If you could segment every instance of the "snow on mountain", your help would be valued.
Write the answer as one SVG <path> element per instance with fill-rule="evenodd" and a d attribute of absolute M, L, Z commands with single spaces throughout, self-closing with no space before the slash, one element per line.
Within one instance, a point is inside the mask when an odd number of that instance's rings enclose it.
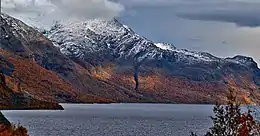
<path fill-rule="evenodd" d="M 73 20 L 69 21 L 63 21 L 57 22 L 52 26 L 50 30 L 43 30 L 42 28 L 38 28 L 38 30 L 42 31 L 49 39 L 53 41 L 54 45 L 59 48 L 62 53 L 72 57 L 83 58 L 90 53 L 97 53 L 108 52 L 116 58 L 114 59 L 127 59 L 131 58 L 140 62 L 147 59 L 150 60 L 160 60 L 164 58 L 175 59 L 171 61 L 181 62 L 189 64 L 203 63 L 218 62 L 231 62 L 239 64 L 248 65 L 254 62 L 252 58 L 240 56 L 241 57 L 227 58 L 219 58 L 212 55 L 208 53 L 191 51 L 184 49 L 179 49 L 171 44 L 163 43 L 155 43 L 135 33 L 132 29 L 125 25 L 121 24 L 118 20 L 114 19 L 110 20 L 110 21 L 98 19 L 92 19 L 94 20 L 82 21 Z M 31 34 L 29 38 L 28 36 L 32 28 L 25 27 L 25 24 L 20 21 L 13 18 L 5 14 L 1 14 L 1 17 L 6 20 L 6 22 L 13 26 L 13 34 L 24 39 L 33 38 Z"/>
<path fill-rule="evenodd" d="M 84 22 L 58 23 L 46 34 L 55 44 L 57 46 L 59 45 L 61 52 L 67 55 L 72 55 L 78 57 L 84 57 L 87 53 L 94 52 L 98 52 L 106 50 L 110 50 L 112 54 L 121 58 L 134 58 L 139 61 L 146 59 L 160 59 L 164 54 L 168 54 L 173 55 L 178 57 L 177 61 L 183 61 L 191 64 L 204 62 L 217 61 L 220 59 L 218 58 L 206 53 L 189 51 L 184 49 L 178 49 L 171 44 L 163 43 L 155 43 L 137 34 L 133 31 L 127 26 L 122 24 L 115 19 L 110 21 L 95 19 L 87 21 Z"/>
<path fill-rule="evenodd" d="M 164 50 L 176 51 L 176 47 L 173 46 L 173 45 L 162 43 L 155 43 L 155 46 Z"/>
<path fill-rule="evenodd" d="M 27 42 L 34 39 L 35 40 L 40 37 L 41 37 L 42 34 L 37 31 L 32 27 L 28 27 L 26 24 L 19 20 L 9 16 L 9 15 L 2 13 L 1 14 L 1 20 L 4 26 L 5 25 L 11 26 L 10 29 L 12 33 L 12 35 L 13 35 L 17 38 L 23 42 Z M 9 38 L 7 33 L 6 38 Z"/>
<path fill-rule="evenodd" d="M 28 27 L 20 27 L 25 25 L 20 21 L 18 21 L 12 18 L 5 14 L 1 14 L 1 17 L 5 20 L 8 25 L 12 26 L 13 31 L 12 31 L 14 35 L 18 37 L 22 37 L 25 38 L 25 35 L 23 34 L 28 33 L 29 30 Z M 20 31 L 15 31 L 18 30 Z"/>
<path fill-rule="evenodd" d="M 112 54 L 117 55 L 121 58 L 125 58 L 134 57 L 141 61 L 143 57 L 153 56 L 158 51 L 154 50 L 156 48 L 152 42 L 136 34 L 132 31 L 129 28 L 125 27 L 116 20 L 107 21 L 95 19 L 96 20 L 92 20 L 84 22 L 75 22 L 67 24 L 57 24 L 46 34 L 56 45 L 60 45 L 61 52 L 67 55 L 73 55 L 79 57 L 84 57 L 88 53 L 98 52 L 106 50 L 110 50 Z M 146 52 L 141 56 L 137 55 L 141 52 Z"/>

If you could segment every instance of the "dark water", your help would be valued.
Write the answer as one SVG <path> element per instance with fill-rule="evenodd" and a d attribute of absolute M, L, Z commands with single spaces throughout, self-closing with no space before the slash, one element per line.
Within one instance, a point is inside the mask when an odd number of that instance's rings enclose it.
<path fill-rule="evenodd" d="M 200 134 L 204 133 L 211 124 L 210 116 L 212 115 L 212 106 L 208 105 L 183 105 L 161 104 L 116 104 L 100 105 L 92 104 L 94 105 L 83 104 L 79 105 L 67 104 L 63 104 L 65 111 L 3 111 L 4 114 L 11 122 L 18 123 L 28 128 L 30 136 L 188 136 L 191 130 Z"/>

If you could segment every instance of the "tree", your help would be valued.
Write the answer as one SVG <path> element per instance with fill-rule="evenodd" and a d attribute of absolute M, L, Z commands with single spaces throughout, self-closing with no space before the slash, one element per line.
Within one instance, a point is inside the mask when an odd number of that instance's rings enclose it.
<path fill-rule="evenodd" d="M 206 134 L 205 136 L 259 136 L 260 134 L 260 126 L 258 121 L 254 119 L 254 118 L 251 113 L 253 113 L 249 110 L 246 112 L 242 112 L 240 108 L 241 106 L 237 101 L 233 91 L 231 88 L 227 98 L 228 100 L 227 104 L 225 105 L 216 104 L 213 109 L 214 114 L 211 118 L 213 122 L 213 126 L 210 129 Z M 196 136 L 196 134 L 192 133 L 191 136 Z"/>

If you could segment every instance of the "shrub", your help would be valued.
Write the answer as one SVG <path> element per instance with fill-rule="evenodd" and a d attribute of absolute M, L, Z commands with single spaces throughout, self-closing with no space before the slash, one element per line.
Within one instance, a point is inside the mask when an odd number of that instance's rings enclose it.
<path fill-rule="evenodd" d="M 13 124 L 9 126 L 7 126 L 3 124 L 1 124 L 0 127 L 0 136 L 29 136 L 26 128 L 23 127 L 18 124 L 19 125 L 15 125 Z"/>
<path fill-rule="evenodd" d="M 232 90 L 230 90 L 230 93 L 227 98 L 228 100 L 227 105 L 224 105 L 216 104 L 214 108 L 213 107 L 214 116 L 211 117 L 212 121 L 213 121 L 213 125 L 210 129 L 205 135 L 206 136 L 259 136 L 260 134 L 260 126 L 258 121 L 254 119 L 249 109 L 247 112 L 242 112 L 240 108 L 241 106 L 237 101 L 235 96 Z M 191 136 L 196 136 L 196 134 L 192 133 Z"/>

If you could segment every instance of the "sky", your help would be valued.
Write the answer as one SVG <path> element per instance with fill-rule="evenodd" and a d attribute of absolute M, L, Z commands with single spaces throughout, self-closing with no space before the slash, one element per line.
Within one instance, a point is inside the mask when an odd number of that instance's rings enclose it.
<path fill-rule="evenodd" d="M 95 18 L 110 19 L 114 17 L 118 19 L 124 24 L 130 27 L 139 34 L 148 38 L 156 42 L 165 42 L 173 44 L 179 48 L 183 48 L 192 50 L 208 52 L 220 57 L 229 57 L 237 55 L 244 55 L 252 57 L 260 64 L 260 0 L 72 0 L 2 0 L 3 11 L 22 19 L 26 16 L 30 18 L 29 20 L 24 20 L 29 23 L 37 21 L 39 26 L 47 27 L 56 20 L 68 20 L 78 18 L 76 19 L 86 20 Z"/>

